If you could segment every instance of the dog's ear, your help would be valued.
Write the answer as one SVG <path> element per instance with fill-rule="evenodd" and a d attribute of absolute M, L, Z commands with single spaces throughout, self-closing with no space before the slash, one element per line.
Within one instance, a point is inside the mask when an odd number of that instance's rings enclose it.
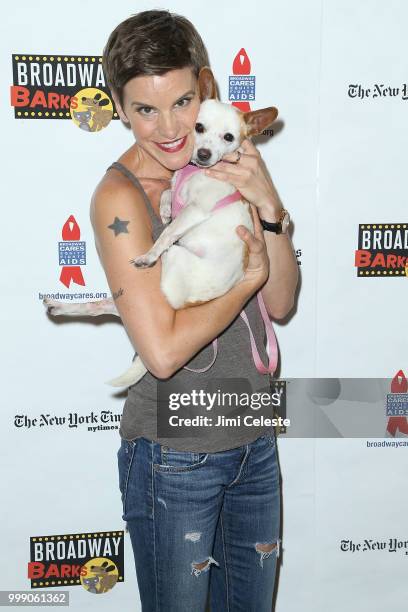
<path fill-rule="evenodd" d="M 209 67 L 205 66 L 206 67 L 201 68 L 199 73 L 198 80 L 199 93 L 200 101 L 203 101 L 207 99 L 217 99 L 217 94 L 215 80 L 212 72 Z"/>
<path fill-rule="evenodd" d="M 275 120 L 278 115 L 278 109 L 274 107 L 267 107 L 269 108 L 262 109 L 246 112 L 243 114 L 243 118 L 246 125 L 246 136 L 250 136 L 254 135 L 259 134 Z"/>

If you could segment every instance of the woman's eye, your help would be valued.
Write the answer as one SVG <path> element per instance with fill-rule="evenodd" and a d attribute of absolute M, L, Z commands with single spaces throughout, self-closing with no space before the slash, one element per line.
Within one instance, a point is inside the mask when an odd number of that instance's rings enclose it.
<path fill-rule="evenodd" d="M 175 104 L 178 106 L 185 106 L 190 102 L 191 98 L 184 98 L 180 100 Z"/>
<path fill-rule="evenodd" d="M 224 139 L 229 142 L 232 142 L 234 140 L 234 136 L 230 133 L 226 133 L 224 136 Z"/>
<path fill-rule="evenodd" d="M 198 133 L 203 133 L 205 130 L 204 125 L 200 123 L 196 123 L 195 127 L 195 131 Z"/>
<path fill-rule="evenodd" d="M 137 109 L 138 112 L 143 115 L 148 115 L 153 113 L 151 111 L 153 110 L 152 107 L 141 107 Z"/>

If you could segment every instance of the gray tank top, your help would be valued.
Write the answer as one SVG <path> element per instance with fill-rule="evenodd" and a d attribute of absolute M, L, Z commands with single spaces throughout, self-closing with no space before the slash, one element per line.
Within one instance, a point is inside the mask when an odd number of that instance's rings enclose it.
<path fill-rule="evenodd" d="M 176 450 L 209 453 L 231 449 L 253 441 L 267 432 L 274 433 L 273 427 L 264 425 L 216 426 L 203 427 L 203 433 L 189 437 L 158 437 L 157 429 L 158 384 L 168 383 L 173 384 L 176 389 L 214 389 L 213 379 L 229 379 L 228 391 L 234 386 L 234 379 L 238 379 L 236 387 L 242 389 L 243 378 L 249 382 L 252 392 L 270 392 L 270 376 L 259 373 L 254 364 L 251 350 L 249 332 L 241 316 L 238 315 L 218 337 L 218 354 L 213 366 L 204 372 L 197 373 L 181 368 L 165 381 L 161 381 L 148 371 L 141 380 L 128 388 L 128 394 L 124 405 L 119 432 L 122 439 L 129 440 L 144 437 Z M 245 306 L 245 311 L 250 323 L 262 363 L 268 363 L 264 325 L 255 293 Z M 152 238 L 155 242 L 165 227 L 153 209 L 150 201 L 139 180 L 121 162 L 114 162 L 107 170 L 113 168 L 123 173 L 142 194 L 152 223 Z M 198 369 L 206 367 L 213 360 L 213 347 L 211 342 L 197 353 L 185 365 L 191 368 Z M 216 415 L 212 409 L 213 422 L 216 423 Z M 231 408 L 231 414 L 236 411 L 236 406 Z"/>

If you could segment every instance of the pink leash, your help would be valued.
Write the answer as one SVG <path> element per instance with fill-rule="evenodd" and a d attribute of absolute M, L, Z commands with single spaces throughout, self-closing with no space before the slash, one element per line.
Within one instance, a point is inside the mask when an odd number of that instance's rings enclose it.
<path fill-rule="evenodd" d="M 268 342 L 269 354 L 269 362 L 267 367 L 262 363 L 250 325 L 248 318 L 244 310 L 240 311 L 240 315 L 246 324 L 248 328 L 250 336 L 253 360 L 258 371 L 262 374 L 273 374 L 276 370 L 278 358 L 278 351 L 276 337 L 273 328 L 272 323 L 266 310 L 266 309 L 260 289 L 257 293 L 257 297 L 259 306 L 264 323 L 266 333 Z"/>
<path fill-rule="evenodd" d="M 214 355 L 212 360 L 210 364 L 206 367 L 205 368 L 195 369 L 185 366 L 183 368 L 193 372 L 200 373 L 207 371 L 214 363 L 218 352 L 218 345 L 217 338 L 215 338 L 212 343 L 213 347 L 213 351 Z"/>
<path fill-rule="evenodd" d="M 266 310 L 261 291 L 257 291 L 257 297 L 258 303 L 264 323 L 268 342 L 269 356 L 269 362 L 267 366 L 264 365 L 260 357 L 248 318 L 244 309 L 239 313 L 247 326 L 249 331 L 253 361 L 258 371 L 262 374 L 273 374 L 277 368 L 278 354 L 277 342 L 272 323 Z M 184 369 L 199 373 L 207 371 L 214 363 L 218 352 L 218 345 L 217 338 L 213 340 L 213 349 L 214 355 L 210 364 L 206 368 L 195 369 L 184 366 Z"/>
<path fill-rule="evenodd" d="M 262 374 L 273 374 L 276 370 L 278 358 L 278 351 L 276 338 L 271 321 L 266 310 L 261 291 L 257 291 L 257 297 L 258 303 L 263 320 L 268 341 L 269 355 L 269 362 L 267 366 L 263 364 L 259 354 L 249 321 L 244 309 L 239 313 L 248 328 L 250 336 L 252 354 L 254 363 L 258 371 Z M 203 170 L 191 164 L 189 164 L 178 172 L 172 196 L 172 218 L 176 217 L 184 205 L 179 193 L 182 185 L 192 174 Z M 217 210 L 233 202 L 238 201 L 242 196 L 237 189 L 235 192 L 223 198 L 216 203 L 212 210 Z M 210 364 L 204 368 L 195 369 L 185 366 L 184 369 L 198 373 L 204 372 L 211 368 L 216 359 L 218 351 L 218 339 L 216 338 L 212 341 L 213 349 L 213 358 Z"/>

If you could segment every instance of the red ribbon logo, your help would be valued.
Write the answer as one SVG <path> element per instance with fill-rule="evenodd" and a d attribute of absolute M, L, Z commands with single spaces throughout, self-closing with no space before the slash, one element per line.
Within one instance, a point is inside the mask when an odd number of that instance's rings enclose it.
<path fill-rule="evenodd" d="M 397 417 L 389 417 L 387 427 L 387 431 L 391 436 L 395 437 L 398 430 L 405 435 L 408 435 L 408 422 L 406 416 L 401 416 Z M 391 393 L 408 393 L 408 382 L 403 371 L 399 370 L 392 380 L 391 385 Z"/>
<path fill-rule="evenodd" d="M 68 288 L 70 287 L 71 281 L 79 285 L 85 286 L 85 282 L 79 265 L 71 266 L 64 266 L 62 268 L 59 280 Z M 62 231 L 62 241 L 80 241 L 80 229 L 73 215 L 71 214 L 63 226 Z"/>
<path fill-rule="evenodd" d="M 251 64 L 248 56 L 244 48 L 241 48 L 235 57 L 233 64 L 233 75 L 249 75 L 251 68 Z M 233 101 L 232 105 L 236 107 L 243 112 L 247 112 L 251 110 L 250 105 L 248 101 Z"/>

